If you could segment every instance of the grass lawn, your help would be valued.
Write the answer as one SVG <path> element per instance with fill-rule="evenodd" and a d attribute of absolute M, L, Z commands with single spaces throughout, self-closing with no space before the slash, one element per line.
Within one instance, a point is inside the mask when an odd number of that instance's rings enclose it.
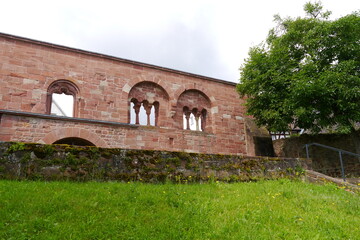
<path fill-rule="evenodd" d="M 285 180 L 227 184 L 223 183 L 197 184 L 180 185 L 176 184 L 152 184 L 107 182 L 103 183 L 95 182 L 80 183 L 68 182 L 21 182 L 0 180 L 0 239 L 67 239 L 202 239 L 360 239 L 360 194 L 349 192 L 334 185 L 321 186 L 295 181 Z"/>

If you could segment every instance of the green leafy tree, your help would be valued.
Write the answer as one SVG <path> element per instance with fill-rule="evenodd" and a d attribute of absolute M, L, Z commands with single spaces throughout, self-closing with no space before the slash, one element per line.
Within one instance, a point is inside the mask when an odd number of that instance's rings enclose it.
<path fill-rule="evenodd" d="M 236 87 L 242 97 L 246 97 L 247 113 L 254 116 L 258 125 L 265 126 L 271 131 L 289 131 L 289 126 L 298 127 L 314 132 L 318 132 L 325 129 L 334 129 L 338 131 L 347 132 L 355 130 L 356 123 L 360 122 L 360 15 L 358 11 L 335 20 L 328 20 L 330 12 L 323 11 L 320 3 L 308 3 L 303 7 L 308 16 L 304 18 L 289 18 L 283 19 L 279 16 L 274 16 L 278 26 L 269 32 L 266 42 L 250 49 L 248 58 L 240 69 L 241 73 L 240 82 Z"/>

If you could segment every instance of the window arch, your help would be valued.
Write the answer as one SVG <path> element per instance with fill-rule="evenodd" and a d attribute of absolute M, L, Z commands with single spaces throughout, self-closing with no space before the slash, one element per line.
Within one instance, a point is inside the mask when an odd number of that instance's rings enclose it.
<path fill-rule="evenodd" d="M 177 109 L 178 114 L 177 114 L 179 123 L 182 119 L 182 128 L 186 130 L 201 131 L 212 131 L 207 125 L 209 126 L 210 119 L 207 118 L 208 109 L 210 109 L 211 105 L 209 98 L 205 94 L 198 90 L 193 89 L 187 90 L 182 93 L 179 97 L 177 104 Z"/>
<path fill-rule="evenodd" d="M 133 98 L 130 103 L 130 123 L 133 124 L 157 126 L 157 122 L 159 111 L 159 104 L 157 101 L 152 104 L 151 104 L 146 100 L 141 101 L 143 102 L 139 102 L 137 99 Z"/>
<path fill-rule="evenodd" d="M 134 124 L 153 126 L 159 126 L 159 118 L 160 112 L 164 116 L 166 110 L 165 108 L 168 104 L 169 96 L 165 90 L 159 85 L 155 83 L 151 82 L 144 81 L 136 84 L 129 92 L 129 123 Z M 162 110 L 160 111 L 160 105 L 164 106 Z"/>
<path fill-rule="evenodd" d="M 202 109 L 202 111 L 200 111 L 196 108 L 195 108 L 191 110 L 187 107 L 184 107 L 183 114 L 183 129 L 188 130 L 201 131 L 205 131 L 206 117 L 207 112 L 206 109 Z"/>
<path fill-rule="evenodd" d="M 78 87 L 73 83 L 67 80 L 57 80 L 48 86 L 47 96 L 46 113 L 52 115 L 71 117 L 75 117 L 77 110 L 76 97 L 79 92 Z"/>

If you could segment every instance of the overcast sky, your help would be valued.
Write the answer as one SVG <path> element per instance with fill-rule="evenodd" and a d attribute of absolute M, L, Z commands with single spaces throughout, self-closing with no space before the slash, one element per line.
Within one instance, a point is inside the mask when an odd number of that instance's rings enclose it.
<path fill-rule="evenodd" d="M 59 1 L 43 0 L 0 0 L 1 5 L 0 24 L 0 32 L 11 34 L 123 58 L 193 73 L 238 83 L 239 75 L 239 68 L 247 56 L 249 48 L 260 43 L 265 39 L 270 28 L 274 27 L 273 16 L 279 13 L 282 17 L 291 16 L 304 16 L 303 7 L 307 0 L 186 0 L 104 0 L 100 1 L 84 0 L 63 0 Z M 332 11 L 332 20 L 360 9 L 360 0 L 322 0 L 325 9 Z"/>

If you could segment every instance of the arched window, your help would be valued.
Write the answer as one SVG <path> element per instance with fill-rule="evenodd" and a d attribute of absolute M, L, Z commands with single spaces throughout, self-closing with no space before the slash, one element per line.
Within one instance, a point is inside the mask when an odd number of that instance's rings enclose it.
<path fill-rule="evenodd" d="M 164 123 L 159 120 L 160 110 L 160 105 L 164 106 L 161 115 L 164 116 L 166 110 L 164 107 L 168 105 L 169 97 L 166 91 L 159 85 L 155 83 L 151 82 L 144 81 L 136 84 L 132 88 L 129 93 L 129 98 L 128 96 L 129 104 L 129 123 L 134 124 L 153 126 L 158 126 L 159 122 Z"/>
<path fill-rule="evenodd" d="M 53 115 L 71 117 L 75 117 L 77 110 L 76 100 L 76 96 L 79 91 L 76 85 L 70 81 L 64 80 L 57 80 L 50 85 L 47 92 L 47 98 L 46 113 Z"/>
<path fill-rule="evenodd" d="M 202 131 L 205 129 L 206 115 L 206 111 L 204 108 L 200 113 L 197 108 L 195 108 L 191 110 L 190 111 L 188 107 L 184 107 L 183 116 L 183 129 L 188 130 L 198 131 Z"/>
<path fill-rule="evenodd" d="M 177 104 L 177 112 L 180 114 L 177 114 L 176 121 L 182 121 L 182 128 L 186 130 L 201 131 L 205 131 L 210 132 L 212 128 L 206 128 L 206 125 L 211 126 L 210 119 L 207 119 L 207 111 L 211 106 L 210 100 L 205 94 L 198 90 L 193 89 L 187 90 L 182 93 L 179 98 Z"/>
<path fill-rule="evenodd" d="M 138 102 L 137 99 L 132 99 L 130 105 L 130 123 L 133 124 L 145 125 L 152 126 L 156 126 L 157 124 L 156 120 L 159 108 L 159 103 L 157 102 L 152 103 L 154 104 L 149 104 L 148 101 L 144 100 L 143 102 Z"/>

